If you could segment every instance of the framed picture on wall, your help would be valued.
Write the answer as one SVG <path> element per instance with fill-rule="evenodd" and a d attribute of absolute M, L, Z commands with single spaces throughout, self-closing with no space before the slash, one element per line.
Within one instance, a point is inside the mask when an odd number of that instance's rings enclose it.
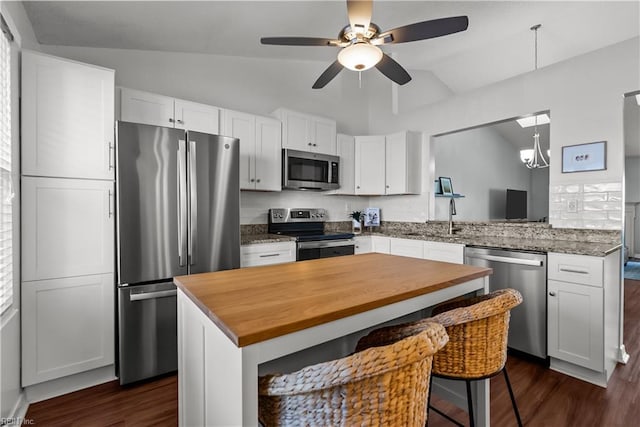
<path fill-rule="evenodd" d="M 452 185 L 451 178 L 447 177 L 439 177 L 441 191 L 443 196 L 444 195 L 448 195 L 450 196 L 454 194 L 453 191 Z"/>
<path fill-rule="evenodd" d="M 606 170 L 606 141 L 599 141 L 590 143 L 567 146 L 562 146 L 562 172 L 567 173 L 591 171 Z"/>

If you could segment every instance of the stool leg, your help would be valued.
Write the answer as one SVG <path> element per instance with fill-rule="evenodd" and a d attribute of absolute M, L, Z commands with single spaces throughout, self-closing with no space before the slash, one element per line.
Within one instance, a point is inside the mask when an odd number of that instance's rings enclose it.
<path fill-rule="evenodd" d="M 474 427 L 475 426 L 474 419 L 473 408 L 473 404 L 471 390 L 471 384 L 470 380 L 465 380 L 467 393 L 468 407 L 468 411 L 469 417 L 470 427 Z"/>
<path fill-rule="evenodd" d="M 431 397 L 432 391 L 433 375 L 430 375 L 429 381 L 428 398 L 427 403 L 427 407 L 426 412 L 427 410 L 427 415 L 425 425 L 425 427 L 428 427 L 429 421 L 429 410 L 431 407 Z"/>
<path fill-rule="evenodd" d="M 523 426 L 515 398 L 510 382 L 507 372 L 506 365 L 503 369 L 503 371 L 504 377 L 507 385 L 511 400 L 512 404 L 517 420 L 518 426 L 521 427 Z"/>

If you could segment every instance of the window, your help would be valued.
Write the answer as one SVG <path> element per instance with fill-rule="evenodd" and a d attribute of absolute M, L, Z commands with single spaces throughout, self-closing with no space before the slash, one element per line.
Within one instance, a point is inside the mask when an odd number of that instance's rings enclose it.
<path fill-rule="evenodd" d="M 0 314 L 12 305 L 13 301 L 12 246 L 12 209 L 13 189 L 11 175 L 12 142 L 11 127 L 11 42 L 13 38 L 4 19 L 0 16 L 0 25 L 3 33 L 0 37 Z"/>

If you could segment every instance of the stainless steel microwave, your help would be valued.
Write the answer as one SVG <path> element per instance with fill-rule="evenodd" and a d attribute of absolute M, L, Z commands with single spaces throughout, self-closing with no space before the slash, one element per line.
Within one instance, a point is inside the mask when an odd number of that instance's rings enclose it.
<path fill-rule="evenodd" d="M 289 149 L 283 149 L 282 154 L 282 183 L 284 189 L 317 190 L 331 190 L 339 188 L 339 157 L 325 154 L 307 152 Z"/>

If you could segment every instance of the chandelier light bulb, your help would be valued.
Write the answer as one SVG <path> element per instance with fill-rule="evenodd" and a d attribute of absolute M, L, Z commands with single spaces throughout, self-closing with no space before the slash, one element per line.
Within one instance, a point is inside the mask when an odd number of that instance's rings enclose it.
<path fill-rule="evenodd" d="M 366 43 L 356 43 L 342 49 L 338 54 L 338 60 L 344 67 L 354 71 L 363 71 L 369 69 L 377 64 L 383 58 L 383 53 L 379 47 Z"/>

